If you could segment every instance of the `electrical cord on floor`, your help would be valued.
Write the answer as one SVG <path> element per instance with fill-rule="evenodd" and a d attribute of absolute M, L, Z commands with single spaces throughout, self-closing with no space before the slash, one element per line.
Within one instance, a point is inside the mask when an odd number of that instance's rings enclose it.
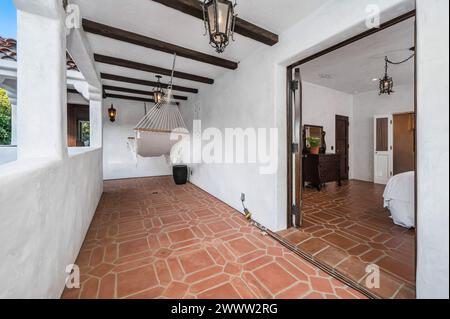
<path fill-rule="evenodd" d="M 261 235 L 264 236 L 269 236 L 269 234 L 264 226 L 261 225 L 257 222 L 253 220 L 252 219 L 252 213 L 246 208 L 245 203 L 245 196 L 243 193 L 241 196 L 241 201 L 244 212 L 244 214 L 245 218 L 249 221 L 251 225 L 255 227 L 261 231 Z"/>
<path fill-rule="evenodd" d="M 252 216 L 251 212 L 246 208 L 245 204 L 245 200 L 244 196 L 241 196 L 241 202 L 243 207 L 244 213 L 244 215 L 247 220 L 251 220 Z"/>

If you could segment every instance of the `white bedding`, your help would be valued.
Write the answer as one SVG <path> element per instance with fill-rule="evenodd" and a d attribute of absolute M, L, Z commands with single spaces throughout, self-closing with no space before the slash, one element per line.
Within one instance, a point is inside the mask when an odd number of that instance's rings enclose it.
<path fill-rule="evenodd" d="M 415 227 L 415 189 L 415 181 L 414 183 L 415 176 L 415 172 L 409 172 L 401 174 L 395 176 L 390 179 L 387 185 L 383 196 L 384 198 L 384 207 L 389 209 L 393 220 L 395 224 L 407 228 L 411 228 Z"/>

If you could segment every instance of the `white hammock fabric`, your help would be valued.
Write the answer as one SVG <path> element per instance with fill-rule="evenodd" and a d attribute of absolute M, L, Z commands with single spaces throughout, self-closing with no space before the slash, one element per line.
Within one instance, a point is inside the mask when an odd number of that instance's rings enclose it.
<path fill-rule="evenodd" d="M 168 133 L 177 132 L 186 133 L 187 129 L 178 107 L 176 104 L 168 104 L 164 103 L 155 105 L 141 120 L 137 125 L 134 130 L 141 132 L 153 132 Z"/>
<path fill-rule="evenodd" d="M 189 134 L 178 107 L 176 104 L 168 104 L 164 103 L 155 105 L 142 119 L 134 129 L 136 133 L 136 136 L 134 148 L 136 154 L 142 157 L 159 157 L 165 155 L 169 155 L 173 146 L 181 140 L 183 135 Z"/>

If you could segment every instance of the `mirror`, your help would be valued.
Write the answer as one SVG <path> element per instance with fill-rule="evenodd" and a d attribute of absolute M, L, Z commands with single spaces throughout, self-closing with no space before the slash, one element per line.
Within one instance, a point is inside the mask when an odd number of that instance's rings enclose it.
<path fill-rule="evenodd" d="M 309 125 L 304 125 L 303 134 L 304 152 L 307 153 L 309 152 L 309 148 L 310 146 L 307 140 L 308 140 L 309 137 L 318 138 L 321 140 L 320 151 L 320 153 L 325 153 L 326 149 L 325 140 L 325 134 L 326 134 L 323 129 L 323 126 Z"/>

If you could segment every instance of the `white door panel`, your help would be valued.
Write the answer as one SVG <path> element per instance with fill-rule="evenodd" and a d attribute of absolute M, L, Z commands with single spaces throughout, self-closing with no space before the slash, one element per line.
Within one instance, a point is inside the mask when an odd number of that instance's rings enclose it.
<path fill-rule="evenodd" d="M 389 170 L 389 156 L 380 154 L 377 156 L 375 156 L 375 182 L 377 183 L 386 184 L 389 178 L 390 173 Z"/>
<path fill-rule="evenodd" d="M 374 182 L 378 184 L 387 184 L 392 175 L 393 159 L 393 122 L 392 115 L 384 115 L 380 116 L 375 116 L 374 121 Z"/>

